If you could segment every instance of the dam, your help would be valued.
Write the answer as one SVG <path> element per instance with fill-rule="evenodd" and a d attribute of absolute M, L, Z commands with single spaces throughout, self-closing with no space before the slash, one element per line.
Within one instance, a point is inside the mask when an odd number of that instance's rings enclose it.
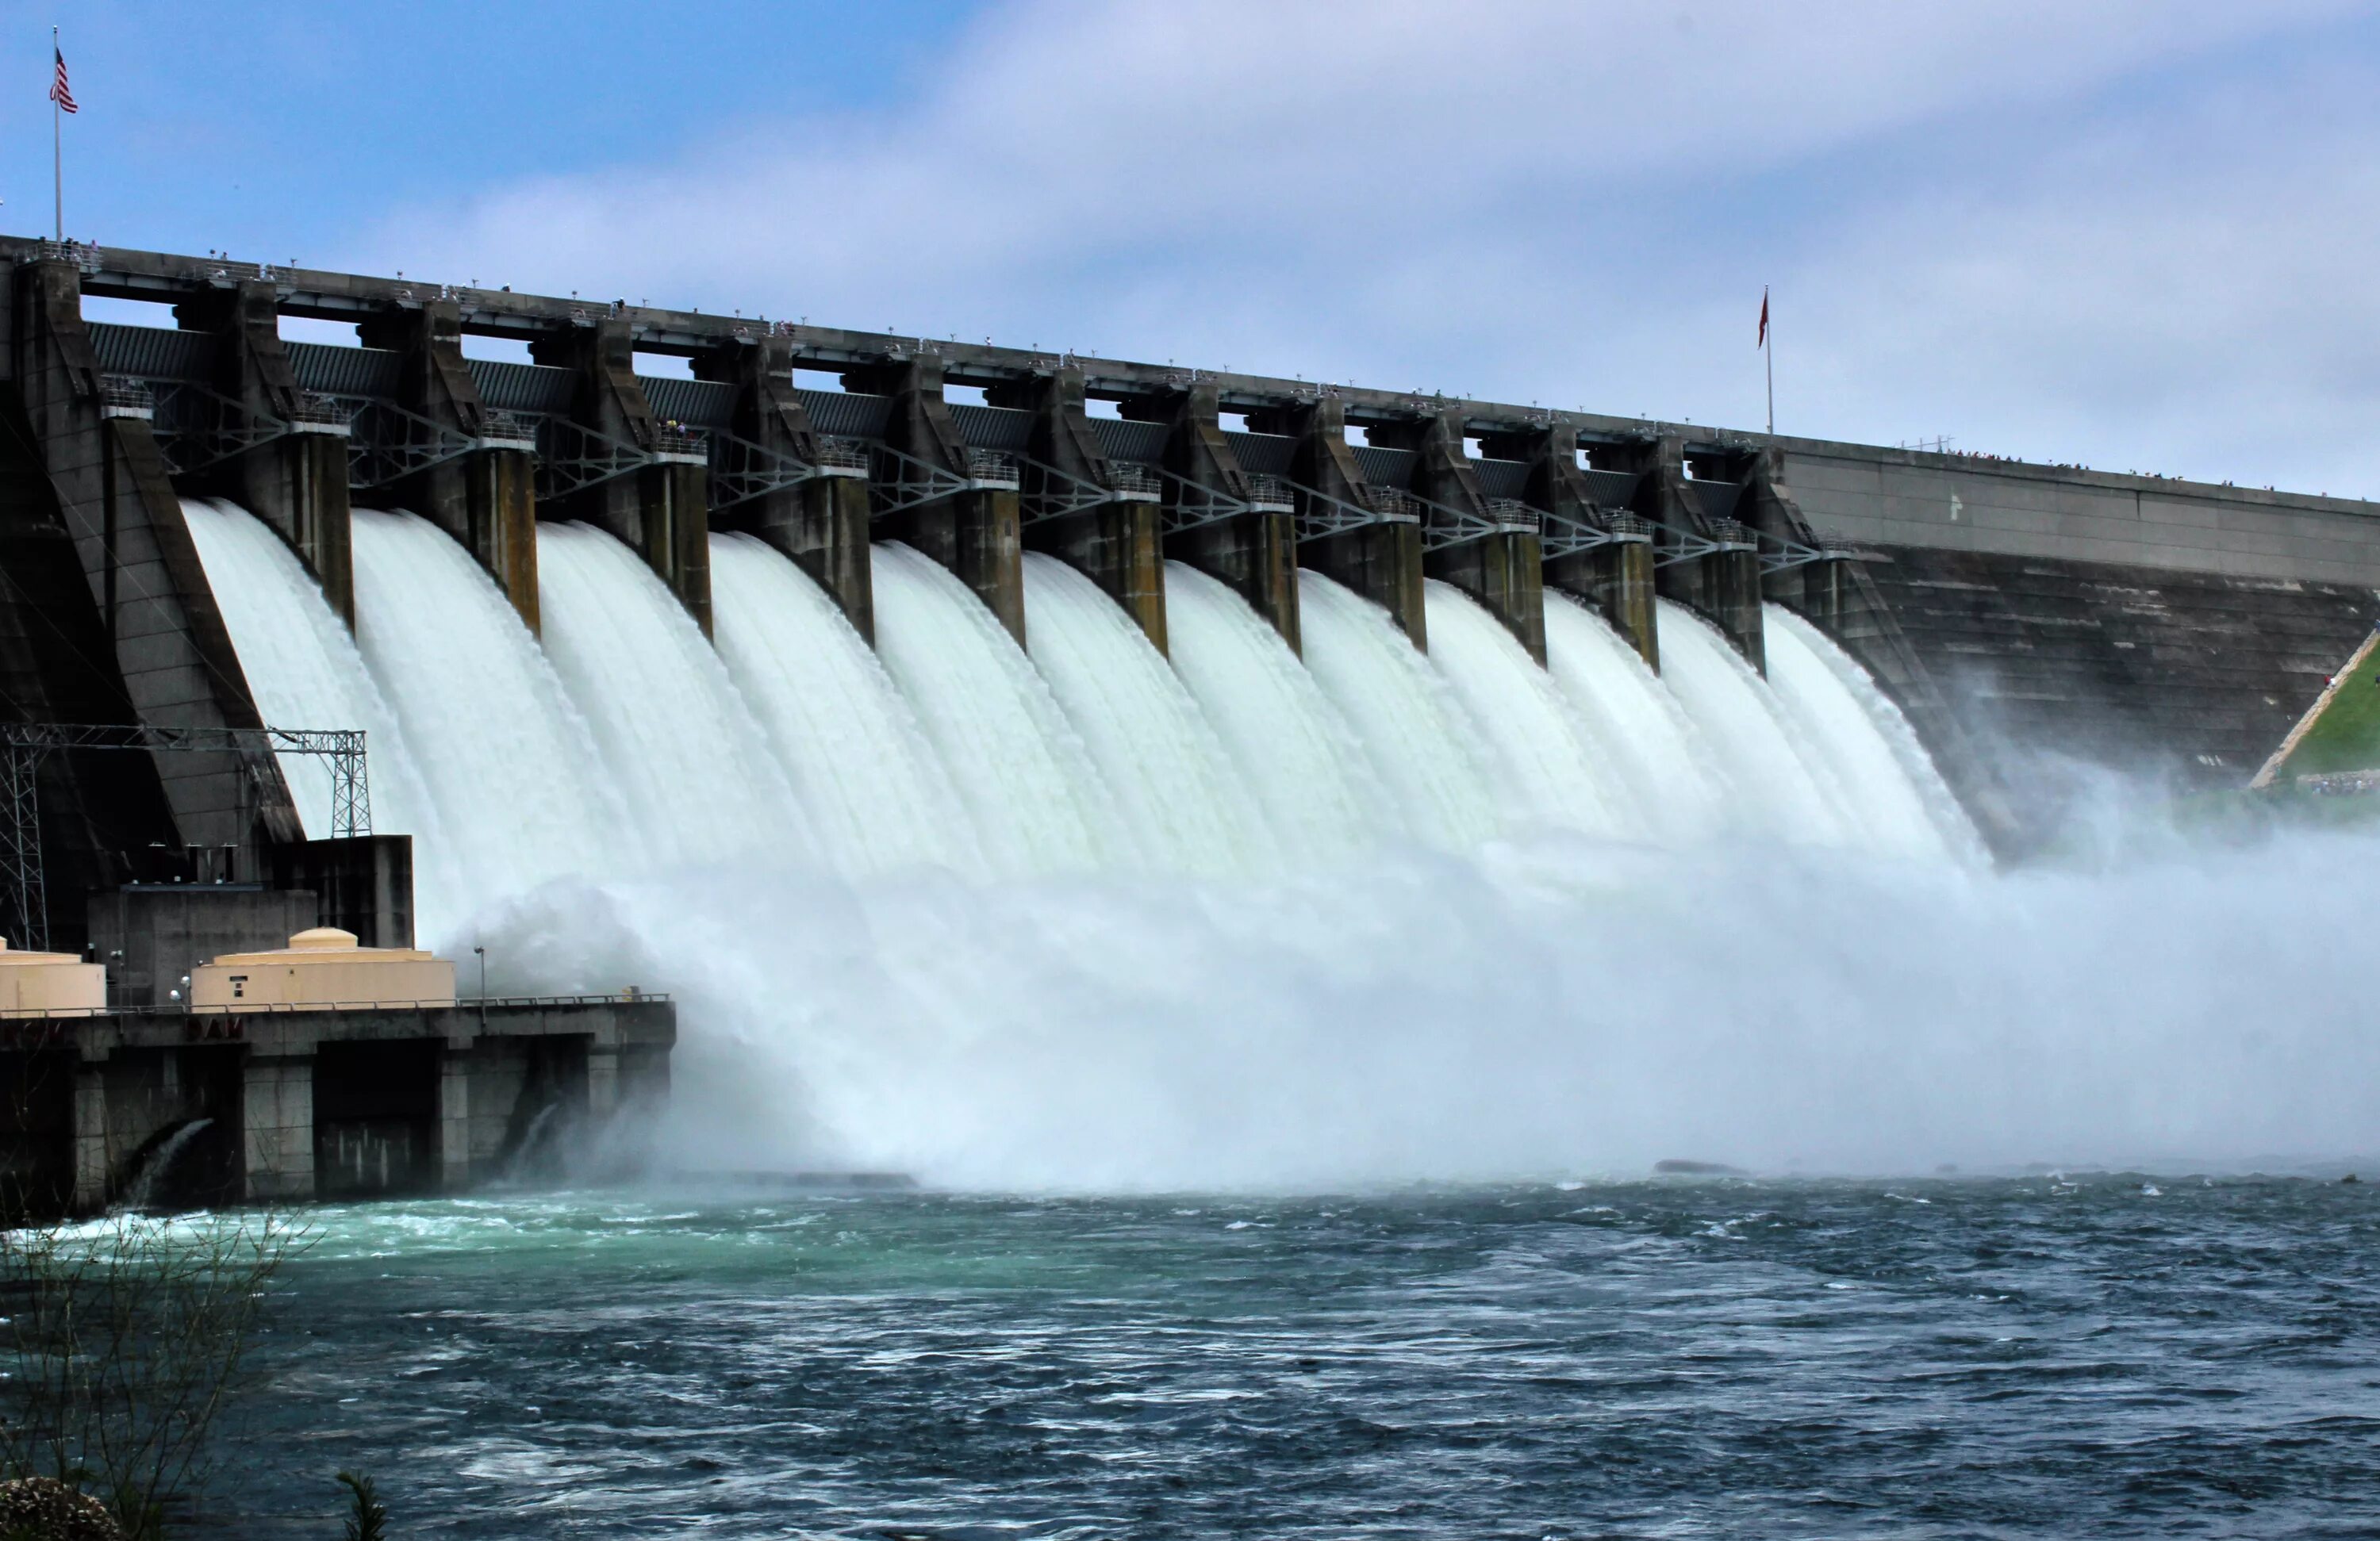
<path fill-rule="evenodd" d="M 340 927 L 375 946 L 480 947 L 491 907 L 529 914 L 556 886 L 760 868 L 859 885 L 931 870 L 979 886 L 1131 873 L 1198 885 L 1299 875 L 1386 847 L 1462 852 L 1548 831 L 1664 852 L 1734 840 L 1950 865 L 2022 855 L 2048 828 L 2058 764 L 2090 761 L 2187 786 L 2240 785 L 2372 623 L 2380 524 L 2369 504 L 480 288 L 48 242 L 0 240 L 0 664 L 9 710 L 0 928 L 17 947 L 116 959 L 129 895 L 208 889 L 258 894 L 254 946 L 305 926 Z M 525 1037 L 556 1036 L 560 997 L 618 981 L 576 977 L 527 947 L 492 949 Z M 590 1041 L 666 1046 L 673 1029 L 638 1003 Z M 502 1141 L 455 1125 L 450 1167 L 486 1166 Z M 468 999 L 420 1030 L 468 1047 Z M 351 330 L 352 344 L 284 336 L 284 319 Z"/>

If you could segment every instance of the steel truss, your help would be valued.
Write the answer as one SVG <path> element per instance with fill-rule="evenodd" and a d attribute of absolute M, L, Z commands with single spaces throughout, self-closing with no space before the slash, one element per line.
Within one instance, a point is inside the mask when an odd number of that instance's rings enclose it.
<path fill-rule="evenodd" d="M 103 417 L 148 417 L 169 474 L 188 475 L 293 434 L 310 433 L 344 438 L 351 436 L 352 409 L 327 396 L 305 394 L 286 418 L 255 411 L 243 403 L 200 382 L 159 380 L 138 382 L 146 386 L 148 412 L 142 414 L 136 383 L 127 380 L 103 385 L 102 409 Z"/>
<path fill-rule="evenodd" d="M 1649 527 L 1639 516 L 1624 512 L 1605 513 L 1603 527 L 1566 516 L 1548 512 L 1540 515 L 1544 527 L 1541 550 L 1542 560 L 1551 561 L 1614 544 L 1648 544 L 1654 540 Z"/>
<path fill-rule="evenodd" d="M 1038 459 L 1020 455 L 1014 457 L 1023 469 L 1033 473 L 1030 485 L 1022 488 L 1020 523 L 1028 524 L 1085 512 L 1113 503 L 1159 504 L 1164 498 L 1160 471 L 1137 462 L 1116 460 L 1108 462 L 1108 479 L 1103 482 L 1074 475 Z"/>
<path fill-rule="evenodd" d="M 332 836 L 338 838 L 370 834 L 370 819 L 365 735 L 362 730 L 302 730 L 279 728 L 163 727 L 137 724 L 0 723 L 0 891 L 13 906 L 17 944 L 30 951 L 46 951 L 49 932 L 45 879 L 40 836 L 38 774 L 42 760 L 52 752 L 87 750 L 237 753 L 244 758 L 275 754 L 316 755 L 329 759 L 333 792 Z"/>

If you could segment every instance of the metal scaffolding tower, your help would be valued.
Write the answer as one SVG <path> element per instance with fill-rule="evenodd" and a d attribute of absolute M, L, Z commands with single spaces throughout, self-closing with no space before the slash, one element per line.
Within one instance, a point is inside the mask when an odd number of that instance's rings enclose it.
<path fill-rule="evenodd" d="M 47 949 L 49 927 L 38 807 L 38 772 L 42 758 L 59 750 L 122 750 L 313 755 L 328 759 L 332 782 L 332 837 L 370 834 L 370 819 L 365 736 L 361 730 L 307 730 L 274 728 L 188 728 L 52 723 L 0 723 L 0 894 L 10 904 L 14 944 L 32 952 Z"/>

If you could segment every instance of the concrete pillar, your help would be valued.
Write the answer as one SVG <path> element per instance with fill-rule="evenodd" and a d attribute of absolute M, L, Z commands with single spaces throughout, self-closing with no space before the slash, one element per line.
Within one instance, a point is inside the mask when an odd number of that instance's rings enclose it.
<path fill-rule="evenodd" d="M 249 1202 L 310 1200 L 315 1195 L 315 1153 L 313 1092 L 314 1057 L 310 1053 L 298 1056 L 250 1055 L 244 1067 L 242 1114 L 243 1192 Z"/>
<path fill-rule="evenodd" d="M 1163 555 L 1184 562 L 1230 587 L 1279 633 L 1293 651 L 1303 651 L 1297 585 L 1297 544 L 1294 511 L 1266 509 L 1189 524 L 1163 536 Z M 1181 483 L 1244 503 L 1251 500 L 1252 485 L 1220 426 L 1219 392 L 1213 382 L 1198 382 L 1166 397 L 1138 398 L 1124 405 L 1127 415 L 1137 409 L 1150 420 L 1169 421 L 1172 425 L 1165 454 L 1165 468 L 1182 479 L 1166 487 L 1169 504 L 1196 499 Z"/>
<path fill-rule="evenodd" d="M 613 1115 L 619 1108 L 621 1090 L 621 1054 L 617 1044 L 598 1039 L 590 1042 L 586 1059 L 587 1107 L 590 1122 L 600 1124 Z"/>
<path fill-rule="evenodd" d="M 8 271 L 11 364 L 16 390 L 32 436 L 31 452 L 75 550 L 113 651 L 131 713 L 143 722 L 165 726 L 250 728 L 262 725 L 147 419 L 112 413 L 95 353 L 80 316 L 79 273 L 66 261 L 36 261 Z M 302 837 L 276 758 L 270 755 L 165 752 L 151 757 L 182 843 L 217 845 Z"/>
<path fill-rule="evenodd" d="M 241 405 L 244 428 L 280 422 L 290 430 L 203 474 L 205 484 L 236 501 L 281 534 L 313 575 L 333 608 L 353 627 L 354 603 L 348 440 L 345 423 L 323 420 L 300 389 L 278 330 L 276 285 L 266 280 L 244 280 L 228 288 L 209 290 L 177 303 L 175 314 L 184 329 L 211 332 L 216 336 L 214 388 Z"/>
<path fill-rule="evenodd" d="M 1425 552 L 1425 574 L 1464 590 L 1506 626 L 1541 667 L 1546 661 L 1541 541 L 1536 532 L 1503 531 Z M 1415 423 L 1371 430 L 1372 442 L 1415 452 L 1416 461 L 1410 490 L 1422 498 L 1483 520 L 1494 517 L 1465 449 L 1463 414 L 1449 410 Z M 1431 510 L 1426 513 L 1426 529 L 1443 517 Z"/>
<path fill-rule="evenodd" d="M 608 316 L 595 323 L 543 334 L 531 343 L 532 358 L 541 364 L 572 370 L 580 380 L 573 416 L 580 425 L 617 441 L 637 445 L 650 457 L 644 467 L 581 489 L 538 511 L 540 517 L 584 520 L 606 530 L 638 552 L 686 607 L 708 637 L 711 629 L 708 540 L 708 468 L 703 456 L 673 439 L 674 430 L 656 417 L 635 378 L 633 343 L 625 321 Z"/>
<path fill-rule="evenodd" d="M 1543 584 L 1587 601 L 1658 673 L 1659 661 L 1651 540 L 1629 536 L 1572 554 L 1541 562 Z M 1493 436 L 1482 444 L 1489 456 L 1525 462 L 1529 467 L 1524 500 L 1542 513 L 1609 532 L 1611 520 L 1590 492 L 1579 467 L 1575 430 L 1552 425 L 1528 432 Z"/>
<path fill-rule="evenodd" d="M 1421 532 L 1419 525 L 1384 522 L 1297 544 L 1297 563 L 1325 575 L 1384 608 L 1417 648 L 1427 649 Z M 1290 435 L 1297 440 L 1292 459 L 1292 479 L 1298 484 L 1350 503 L 1362 504 L 1365 478 L 1345 439 L 1344 406 L 1337 397 L 1322 397 L 1288 407 L 1251 414 L 1250 427 L 1257 431 Z"/>
<path fill-rule="evenodd" d="M 901 511 L 882 521 L 876 534 L 908 543 L 950 569 L 984 601 L 1021 647 L 1026 640 L 1018 492 L 1002 489 L 974 489 Z M 884 438 L 888 446 L 964 479 L 968 475 L 966 446 L 944 400 L 941 359 L 929 355 L 854 370 L 845 375 L 846 388 L 892 397 Z"/>
<path fill-rule="evenodd" d="M 358 326 L 364 346 L 395 351 L 404 356 L 396 399 L 400 406 L 484 445 L 407 477 L 388 489 L 389 500 L 431 520 L 464 544 L 496 583 L 533 634 L 540 626 L 536 557 L 534 463 L 528 449 L 487 443 L 490 419 L 462 351 L 459 304 L 451 300 L 430 300 L 414 308 L 374 315 Z"/>
<path fill-rule="evenodd" d="M 1161 653 L 1167 649 L 1160 503 L 1146 501 L 1110 501 L 1078 513 L 1036 520 L 1021 528 L 1026 547 L 1055 555 L 1088 576 L 1127 612 Z M 1026 455 L 1076 480 L 1106 489 L 1113 485 L 1110 465 L 1089 425 L 1082 370 L 1064 365 L 1045 374 L 987 391 L 990 405 L 1034 413 Z M 1044 474 L 1028 467 L 1024 475 L 1029 488 Z M 1067 497 L 1073 490 L 1061 481 L 1048 491 Z"/>
<path fill-rule="evenodd" d="M 870 645 L 874 644 L 868 485 L 864 475 L 828 474 L 714 509 L 712 520 L 722 528 L 753 533 L 794 561 L 837 602 L 851 624 Z M 731 431 L 765 450 L 812 465 L 819 464 L 818 437 L 792 382 L 792 344 L 784 337 L 766 336 L 735 341 L 694 360 L 696 375 L 736 388 Z"/>
<path fill-rule="evenodd" d="M 469 1042 L 449 1039 L 441 1051 L 437 1134 L 438 1187 L 448 1192 L 466 1189 L 472 1179 L 470 1100 L 470 1083 L 473 1058 Z"/>
<path fill-rule="evenodd" d="M 1658 594 L 1684 605 L 1712 622 L 1755 670 L 1766 673 L 1761 619 L 1758 552 L 1746 542 L 1738 547 L 1658 565 L 1654 578 Z M 1685 473 L 1682 439 L 1666 435 L 1643 445 L 1620 447 L 1615 453 L 1629 462 L 1622 468 L 1641 471 L 1635 511 L 1668 526 L 1708 537 L 1726 533 L 1705 516 L 1701 502 Z"/>
<path fill-rule="evenodd" d="M 115 1161 L 110 1147 L 104 1061 L 78 1061 L 74 1073 L 72 1121 L 74 1182 L 72 1204 L 77 1212 L 94 1212 L 107 1206 Z"/>

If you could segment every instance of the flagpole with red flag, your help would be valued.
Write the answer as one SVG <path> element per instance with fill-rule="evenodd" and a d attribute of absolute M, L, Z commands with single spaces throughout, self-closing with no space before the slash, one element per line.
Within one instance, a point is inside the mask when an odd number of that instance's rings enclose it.
<path fill-rule="evenodd" d="M 1774 403 L 1773 346 L 1770 340 L 1769 322 L 1769 294 L 1767 285 L 1764 285 L 1764 293 L 1759 320 L 1758 345 L 1763 352 L 1767 371 L 1767 433 L 1774 437 Z"/>

